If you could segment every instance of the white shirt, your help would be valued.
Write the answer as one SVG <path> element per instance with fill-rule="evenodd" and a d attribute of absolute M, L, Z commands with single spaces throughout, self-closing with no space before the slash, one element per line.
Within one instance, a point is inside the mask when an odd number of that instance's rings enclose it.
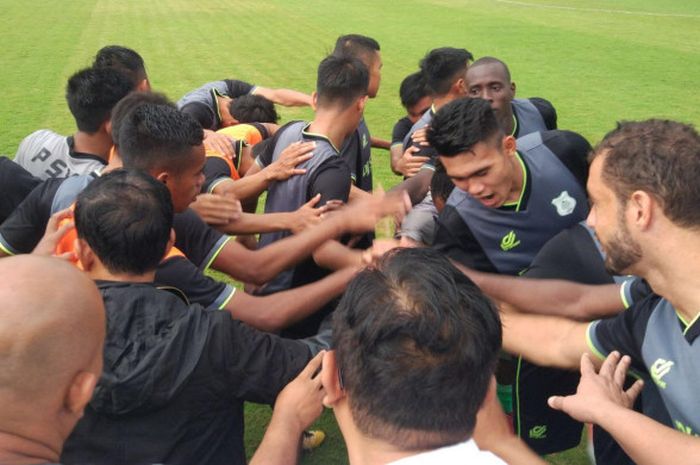
<path fill-rule="evenodd" d="M 473 465 L 506 465 L 506 463 L 492 453 L 479 450 L 473 439 L 468 440 L 468 441 L 418 454 L 395 461 L 386 465 L 434 465 L 438 464 L 443 465 L 457 464 L 462 465 L 466 464 Z"/>

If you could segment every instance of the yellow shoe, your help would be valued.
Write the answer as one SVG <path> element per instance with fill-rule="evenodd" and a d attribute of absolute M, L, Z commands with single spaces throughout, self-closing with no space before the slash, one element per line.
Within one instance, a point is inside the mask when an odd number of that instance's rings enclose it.
<path fill-rule="evenodd" d="M 302 450 L 306 452 L 312 451 L 320 446 L 324 441 L 326 436 L 324 432 L 320 430 L 310 430 L 308 431 L 304 431 L 302 437 Z"/>

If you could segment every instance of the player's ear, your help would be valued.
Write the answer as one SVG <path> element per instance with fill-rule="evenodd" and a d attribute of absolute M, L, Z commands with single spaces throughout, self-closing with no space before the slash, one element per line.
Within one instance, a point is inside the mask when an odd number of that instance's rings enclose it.
<path fill-rule="evenodd" d="M 627 203 L 627 208 L 630 221 L 640 230 L 645 230 L 649 228 L 654 216 L 653 211 L 658 204 L 650 194 L 644 191 L 639 190 L 633 192 L 630 197 L 630 199 Z"/>
<path fill-rule="evenodd" d="M 325 395 L 323 399 L 323 404 L 327 407 L 332 407 L 340 400 L 345 397 L 345 394 L 341 378 L 342 376 L 339 372 L 336 361 L 335 352 L 336 351 L 330 350 L 324 354 L 321 372 L 321 381 L 325 391 Z"/>
<path fill-rule="evenodd" d="M 369 97 L 370 96 L 366 95 L 358 99 L 357 106 L 358 111 L 363 112 L 367 101 L 368 101 Z"/>
<path fill-rule="evenodd" d="M 511 82 L 510 86 L 511 88 L 512 95 L 515 96 L 516 92 L 516 84 L 515 82 Z"/>
<path fill-rule="evenodd" d="M 171 228 L 170 231 L 168 242 L 167 242 L 164 255 L 166 256 L 169 254 L 171 250 L 174 246 L 176 238 L 176 234 L 174 228 Z"/>
<path fill-rule="evenodd" d="M 313 111 L 317 111 L 317 103 L 318 95 L 316 91 L 313 91 L 311 95 L 311 107 Z"/>
<path fill-rule="evenodd" d="M 86 241 L 80 238 L 76 238 L 74 244 L 74 250 L 77 258 L 81 266 L 84 271 L 88 272 L 94 267 L 95 263 L 95 255 L 91 248 Z"/>
<path fill-rule="evenodd" d="M 160 182 L 167 185 L 168 182 L 170 177 L 169 173 L 166 171 L 162 171 L 153 176 L 155 177 L 154 178 Z"/>
<path fill-rule="evenodd" d="M 97 374 L 86 371 L 79 371 L 74 377 L 69 386 L 64 399 L 64 408 L 69 412 L 80 417 L 85 407 L 90 400 L 98 379 Z"/>
<path fill-rule="evenodd" d="M 151 88 L 150 82 L 149 82 L 148 78 L 145 78 L 139 82 L 135 89 L 136 91 L 141 92 L 150 92 Z"/>
<path fill-rule="evenodd" d="M 503 138 L 502 144 L 503 152 L 508 155 L 514 155 L 516 152 L 516 147 L 517 145 L 515 137 L 508 135 Z"/>
<path fill-rule="evenodd" d="M 455 94 L 462 95 L 466 95 L 467 91 L 466 77 L 460 77 L 460 78 L 456 80 L 453 84 L 452 89 L 452 93 Z"/>
<path fill-rule="evenodd" d="M 112 131 L 112 122 L 110 117 L 104 124 L 104 128 L 106 133 L 111 137 Z"/>

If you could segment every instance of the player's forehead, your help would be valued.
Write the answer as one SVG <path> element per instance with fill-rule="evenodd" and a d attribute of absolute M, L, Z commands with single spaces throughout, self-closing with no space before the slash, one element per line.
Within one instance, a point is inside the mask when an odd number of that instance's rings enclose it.
<path fill-rule="evenodd" d="M 499 150 L 491 144 L 484 142 L 479 142 L 470 149 L 460 153 L 452 157 L 440 157 L 442 163 L 448 175 L 453 178 L 469 178 L 475 174 L 492 167 L 501 159 Z"/>
<path fill-rule="evenodd" d="M 479 64 L 475 66 L 473 65 L 469 67 L 466 73 L 468 85 L 472 86 L 483 85 L 487 85 L 493 83 L 508 84 L 507 76 L 504 67 L 499 63 L 486 63 L 484 64 Z"/>
<path fill-rule="evenodd" d="M 598 153 L 593 159 L 589 167 L 589 174 L 587 182 L 587 188 L 590 199 L 594 201 L 599 200 L 607 194 L 613 192 L 605 184 L 602 178 L 602 170 L 604 163 L 605 153 Z"/>

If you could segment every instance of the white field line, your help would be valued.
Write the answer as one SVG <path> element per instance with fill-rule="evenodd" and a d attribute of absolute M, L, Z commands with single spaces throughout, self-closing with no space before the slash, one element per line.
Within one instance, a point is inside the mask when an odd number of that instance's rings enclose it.
<path fill-rule="evenodd" d="M 553 9 L 573 11 L 593 12 L 618 14 L 657 17 L 672 17 L 685 18 L 700 19 L 700 15 L 667 13 L 660 13 L 637 11 L 595 8 L 573 7 L 568 6 L 544 4 L 538 4 L 513 0 L 495 0 L 495 2 L 520 6 L 547 9 Z"/>

